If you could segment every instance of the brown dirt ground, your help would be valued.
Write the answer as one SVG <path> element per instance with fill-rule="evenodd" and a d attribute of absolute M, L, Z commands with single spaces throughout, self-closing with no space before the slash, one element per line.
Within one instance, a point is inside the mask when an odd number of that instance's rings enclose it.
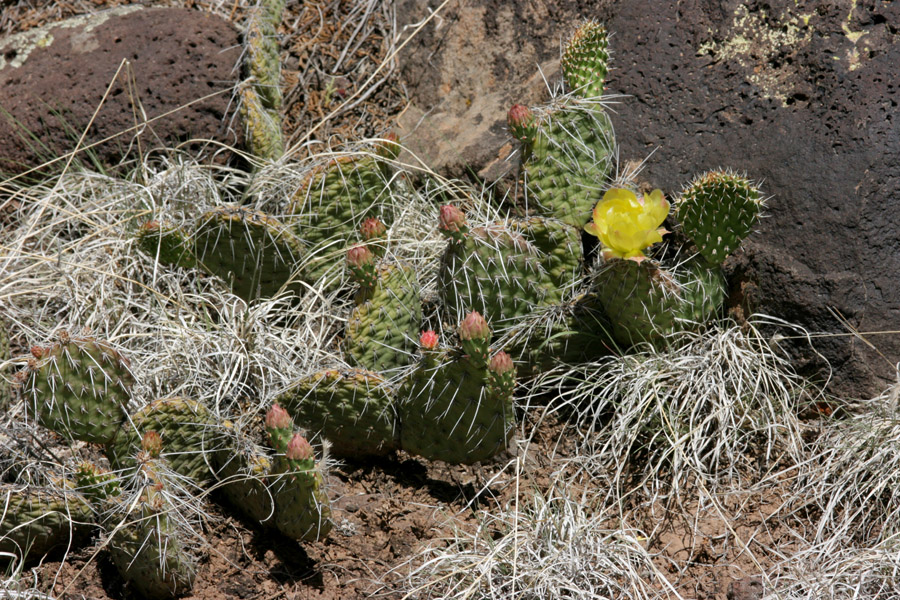
<path fill-rule="evenodd" d="M 382 459 L 346 463 L 333 469 L 327 479 L 337 527 L 324 542 L 300 544 L 250 525 L 217 504 L 211 505 L 205 533 L 208 544 L 191 599 L 355 599 L 375 594 L 388 598 L 400 598 L 393 583 L 405 573 L 391 570 L 418 555 L 424 544 L 437 543 L 450 532 L 445 521 L 454 514 L 475 528 L 472 508 L 507 505 L 517 490 L 512 476 L 504 470 L 505 460 L 473 467 L 430 463 L 401 453 Z M 770 518 L 787 491 L 783 486 L 728 497 L 721 502 L 722 514 L 691 499 L 676 507 L 654 505 L 634 511 L 635 525 L 653 533 L 647 541 L 648 550 L 659 553 L 656 563 L 686 598 L 725 600 L 729 585 L 767 570 L 777 559 L 775 550 L 791 552 L 788 526 Z M 348 32 L 335 26 L 349 2 L 322 3 L 323 13 L 313 11 L 310 3 L 291 3 L 286 21 L 293 23 L 290 32 L 283 28 L 285 55 L 286 131 L 304 131 L 334 109 L 335 90 L 351 90 L 362 81 L 330 81 L 314 75 L 329 70 L 347 40 Z M 59 599 L 87 598 L 101 600 L 132 597 L 106 555 L 92 546 L 50 558 L 33 571 L 39 588 Z M 399 80 L 393 76 L 367 100 L 363 108 L 339 114 L 316 133 L 316 138 L 337 141 L 381 134 L 405 105 Z M 41 3 L 13 2 L 0 0 L 0 35 L 21 31 L 51 20 L 127 3 L 122 0 L 78 0 Z M 572 456 L 574 444 L 563 423 L 547 419 L 535 430 L 528 466 L 518 489 L 549 484 L 550 455 Z M 372 36 L 350 59 L 350 72 L 355 61 L 380 62 L 386 47 L 379 33 L 383 24 L 372 23 Z M 223 13 L 214 3 L 174 0 L 154 4 L 186 6 Z M 226 15 L 238 23 L 243 15 L 237 1 Z"/>

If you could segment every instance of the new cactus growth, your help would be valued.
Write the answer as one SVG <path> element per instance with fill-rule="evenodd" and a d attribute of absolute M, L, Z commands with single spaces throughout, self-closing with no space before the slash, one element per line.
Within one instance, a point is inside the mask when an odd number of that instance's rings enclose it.
<path fill-rule="evenodd" d="M 276 525 L 283 534 L 298 540 L 314 541 L 326 537 L 333 526 L 329 501 L 324 491 L 324 483 L 322 475 L 316 467 L 313 451 L 309 443 L 302 435 L 295 432 L 288 443 L 283 456 L 276 457 L 275 472 L 280 473 L 280 477 L 272 484 L 276 509 L 275 515 Z"/>
<path fill-rule="evenodd" d="M 607 30 L 604 26 L 594 21 L 588 21 L 579 27 L 565 48 L 561 63 L 564 76 L 569 89 L 583 97 L 599 97 L 603 93 L 607 74 L 609 58 Z"/>
<path fill-rule="evenodd" d="M 756 222 L 760 211 L 761 201 L 759 192 L 749 180 L 727 171 L 713 171 L 699 176 L 684 190 L 678 203 L 678 217 L 684 232 L 697 246 L 702 255 L 713 265 L 720 265 L 729 254 L 735 250 L 749 233 Z"/>
<path fill-rule="evenodd" d="M 515 104 L 509 110 L 507 114 L 507 123 L 510 131 L 514 138 L 522 143 L 523 153 L 523 159 L 527 159 L 533 146 L 538 129 L 536 117 L 528 107 L 521 104 Z"/>
<path fill-rule="evenodd" d="M 69 438 L 102 444 L 110 442 L 125 419 L 134 379 L 126 359 L 109 344 L 86 337 L 71 337 L 64 332 L 59 335 L 59 341 L 50 347 L 32 347 L 33 358 L 25 370 L 24 397 L 38 423 Z"/>

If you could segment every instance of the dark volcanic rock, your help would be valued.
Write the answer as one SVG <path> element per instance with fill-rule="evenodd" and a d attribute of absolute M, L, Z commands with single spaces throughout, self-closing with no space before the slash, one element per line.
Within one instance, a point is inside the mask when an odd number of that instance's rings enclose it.
<path fill-rule="evenodd" d="M 209 139 L 234 144 L 239 140 L 230 127 L 228 112 L 240 49 L 239 32 L 227 22 L 210 14 L 178 8 L 145 8 L 130 6 L 63 21 L 0 40 L 0 116 L 0 139 L 5 140 L 0 156 L 0 172 L 21 172 L 74 149 L 79 136 L 90 125 L 83 146 L 122 133 L 115 139 L 90 150 L 107 167 L 138 151 L 165 145 L 173 146 L 190 139 Z M 214 93 L 220 93 L 189 106 L 185 105 Z M 195 151 L 201 146 L 197 142 L 187 149 Z M 107 99 L 102 98 L 113 80 Z M 134 138 L 140 131 L 140 146 Z M 84 153 L 80 160 L 91 162 Z"/>
<path fill-rule="evenodd" d="M 746 2 L 731 0 L 662 0 L 650 6 L 644 2 L 516 2 L 512 0 L 467 0 L 449 5 L 439 29 L 430 25 L 420 44 L 410 49 L 404 70 L 410 81 L 414 108 L 426 115 L 417 127 L 431 136 L 432 146 L 421 145 L 425 158 L 437 155 L 437 164 L 456 176 L 465 170 L 452 156 L 468 161 L 469 171 L 489 174 L 491 160 L 505 153 L 504 111 L 512 101 L 540 96 L 545 90 L 534 64 L 543 64 L 545 74 L 554 69 L 561 41 L 580 18 L 591 16 L 607 23 L 612 32 L 613 63 L 608 92 L 631 95 L 616 107 L 614 119 L 622 159 L 642 159 L 654 152 L 640 178 L 675 194 L 694 176 L 712 168 L 733 167 L 762 182 L 763 193 L 770 195 L 766 217 L 728 266 L 734 288 L 753 309 L 802 325 L 812 333 L 839 335 L 814 339 L 814 345 L 833 367 L 832 391 L 853 397 L 879 393 L 895 377 L 894 365 L 900 361 L 900 334 L 866 335 L 873 348 L 850 335 L 846 324 L 862 333 L 900 330 L 900 90 L 899 3 L 870 2 L 836 4 L 825 0 Z M 801 341 L 794 348 L 800 368 L 825 375 L 824 362 Z M 483 123 L 469 123 L 471 109 L 490 94 L 495 108 L 478 107 Z M 448 134 L 465 131 L 461 144 Z M 473 70 L 487 68 L 481 83 Z M 531 77 L 530 91 L 523 91 L 521 83 Z"/>

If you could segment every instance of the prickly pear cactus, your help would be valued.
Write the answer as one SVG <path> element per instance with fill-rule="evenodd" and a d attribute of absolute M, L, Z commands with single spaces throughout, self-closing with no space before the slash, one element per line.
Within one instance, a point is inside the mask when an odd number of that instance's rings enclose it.
<path fill-rule="evenodd" d="M 276 527 L 285 535 L 294 539 L 304 541 L 313 541 L 324 539 L 333 527 L 330 504 L 324 489 L 324 479 L 316 464 L 312 448 L 308 442 L 302 435 L 294 433 L 283 452 L 277 456 L 273 470 L 274 481 L 271 486 L 276 506 L 275 519 Z"/>
<path fill-rule="evenodd" d="M 411 266 L 392 264 L 378 266 L 374 265 L 375 255 L 365 246 L 357 246 L 348 252 L 348 265 L 355 280 L 361 285 L 354 298 L 355 306 L 351 313 L 347 323 L 343 348 L 349 362 L 357 367 L 378 372 L 394 369 L 408 365 L 415 354 L 417 346 L 417 337 L 422 321 L 422 312 L 417 273 Z"/>
<path fill-rule="evenodd" d="M 282 121 L 279 111 L 266 108 L 254 87 L 244 84 L 240 89 L 240 96 L 241 100 L 239 112 L 244 125 L 245 144 L 250 152 L 255 156 L 261 159 L 274 161 L 280 158 L 284 152 L 284 144 L 282 130 Z"/>
<path fill-rule="evenodd" d="M 478 311 L 497 329 L 509 327 L 514 320 L 529 314 L 539 307 L 553 304 L 561 300 L 564 292 L 544 266 L 552 264 L 553 260 L 542 253 L 523 235 L 502 224 L 469 229 L 464 216 L 458 208 L 449 205 L 441 208 L 440 229 L 450 240 L 443 255 L 438 276 L 438 291 L 449 320 L 458 322 L 470 311 Z M 564 267 L 557 270 L 557 277 L 564 277 Z"/>
<path fill-rule="evenodd" d="M 196 267 L 196 258 L 191 235 L 185 229 L 170 221 L 164 220 L 149 220 L 138 229 L 136 241 L 141 251 L 157 260 L 160 264 L 191 268 Z"/>
<path fill-rule="evenodd" d="M 613 338 L 623 349 L 640 342 L 649 342 L 657 347 L 667 344 L 667 336 L 678 331 L 695 329 L 712 318 L 724 302 L 724 279 L 719 269 L 710 269 L 705 262 L 693 259 L 667 270 L 654 261 L 646 260 L 639 263 L 631 260 L 612 259 L 599 269 L 595 277 L 597 295 L 608 317 Z"/>
<path fill-rule="evenodd" d="M 143 436 L 140 450 L 135 457 L 138 468 L 132 473 L 127 487 L 128 493 L 108 499 L 106 527 L 110 532 L 108 548 L 113 561 L 120 573 L 143 597 L 151 600 L 173 598 L 192 590 L 197 570 L 196 560 L 188 550 L 185 542 L 190 536 L 181 511 L 184 503 L 190 501 L 178 487 L 176 476 L 161 457 L 162 439 L 153 432 Z"/>
<path fill-rule="evenodd" d="M 126 417 L 134 379 L 127 360 L 108 343 L 85 337 L 71 337 L 62 331 L 58 342 L 48 347 L 32 347 L 33 358 L 26 367 L 23 394 L 28 408 L 40 424 L 68 438 L 103 444 L 111 442 Z"/>
<path fill-rule="evenodd" d="M 512 221 L 510 225 L 511 229 L 520 233 L 541 253 L 541 262 L 550 279 L 561 292 L 571 291 L 579 284 L 583 276 L 584 263 L 581 231 L 556 219 L 533 217 L 518 221 Z"/>
<path fill-rule="evenodd" d="M 331 442 L 331 452 L 336 455 L 353 456 L 386 454 L 397 447 L 397 420 L 395 412 L 393 391 L 381 376 L 366 370 L 352 370 L 346 371 L 328 370 L 313 374 L 298 381 L 288 390 L 276 398 L 276 402 L 287 409 L 298 425 L 313 434 L 320 434 Z"/>
<path fill-rule="evenodd" d="M 210 470 L 211 454 L 218 449 L 217 423 L 214 417 L 204 405 L 192 399 L 180 397 L 157 399 L 145 406 L 132 416 L 128 422 L 124 423 L 114 440 L 107 448 L 107 454 L 112 465 L 119 469 L 130 469 L 136 466 L 134 458 L 140 447 L 142 437 L 148 432 L 156 432 L 162 439 L 165 449 L 163 456 L 174 471 L 199 483 L 207 482 L 213 478 Z"/>
<path fill-rule="evenodd" d="M 594 21 L 588 21 L 579 27 L 565 48 L 561 63 L 565 80 L 570 90 L 582 97 L 599 97 L 603 94 L 608 68 L 609 59 L 608 44 L 608 35 L 605 27 Z"/>
<path fill-rule="evenodd" d="M 200 265 L 208 272 L 222 278 L 231 288 L 233 293 L 246 301 L 274 296 L 284 287 L 289 290 L 302 287 L 292 277 L 302 255 L 302 245 L 287 227 L 274 218 L 264 213 L 240 206 L 228 205 L 211 210 L 201 217 L 195 236 L 195 245 Z"/>
<path fill-rule="evenodd" d="M 307 246 L 309 255 L 304 265 L 304 274 L 308 280 L 315 281 L 327 274 L 335 275 L 338 271 L 348 246 L 360 240 L 360 227 L 368 218 L 377 218 L 383 223 L 389 225 L 392 221 L 388 190 L 388 182 L 384 174 L 384 165 L 377 158 L 370 156 L 340 156 L 316 167 L 302 182 L 291 202 L 288 210 L 295 233 Z"/>
<path fill-rule="evenodd" d="M 760 193 L 749 180 L 729 171 L 713 171 L 699 176 L 683 191 L 677 206 L 677 213 L 684 232 L 697 246 L 703 256 L 713 265 L 720 265 L 729 254 L 733 252 L 750 232 L 757 221 L 761 204 Z"/>
<path fill-rule="evenodd" d="M 453 351 L 437 349 L 437 337 L 431 332 L 424 333 L 421 340 L 423 359 L 400 393 L 399 415 L 401 426 L 400 442 L 403 449 L 431 460 L 441 460 L 455 464 L 470 464 L 490 458 L 506 449 L 514 426 L 512 395 L 515 377 L 515 368 L 510 357 L 503 351 L 489 359 L 490 329 L 482 316 L 473 311 L 460 325 L 458 333 L 463 348 Z"/>
<path fill-rule="evenodd" d="M 8 368 L 0 366 L 0 412 L 7 410 L 12 401 L 12 386 L 7 374 Z M 9 323 L 0 315 L 0 365 L 10 359 L 10 346 Z"/>
<path fill-rule="evenodd" d="M 45 487 L 0 483 L 0 552 L 9 553 L 32 560 L 43 556 L 54 547 L 67 547 L 85 535 L 93 524 L 94 516 L 90 506 L 83 496 L 64 483 L 54 487 Z"/>

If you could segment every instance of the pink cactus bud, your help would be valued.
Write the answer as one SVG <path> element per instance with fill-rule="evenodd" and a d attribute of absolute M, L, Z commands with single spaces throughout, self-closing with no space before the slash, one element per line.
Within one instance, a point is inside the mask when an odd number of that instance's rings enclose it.
<path fill-rule="evenodd" d="M 527 106 L 520 104 L 515 104 L 509 109 L 507 117 L 508 126 L 511 132 L 516 139 L 526 142 L 532 140 L 536 132 L 536 121 L 532 112 Z"/>
<path fill-rule="evenodd" d="M 144 433 L 141 442 L 142 450 L 148 454 L 152 458 L 159 458 L 162 448 L 162 440 L 160 434 L 154 430 Z"/>
<path fill-rule="evenodd" d="M 459 326 L 458 331 L 461 340 L 465 340 L 486 339 L 490 334 L 490 330 L 486 321 L 482 315 L 476 311 L 470 312 Z"/>
<path fill-rule="evenodd" d="M 364 245 L 358 245 L 350 249 L 347 254 L 347 261 L 349 266 L 360 268 L 374 263 L 375 257 L 373 253 Z"/>
<path fill-rule="evenodd" d="M 386 226 L 377 218 L 366 218 L 360 228 L 361 235 L 364 241 L 369 241 L 374 239 L 383 237 L 387 230 Z"/>
<path fill-rule="evenodd" d="M 38 346 L 34 346 L 29 350 L 34 358 L 39 360 L 43 358 L 45 351 L 44 347 Z"/>
<path fill-rule="evenodd" d="M 420 337 L 420 345 L 422 349 L 430 351 L 436 349 L 439 343 L 439 337 L 433 330 L 423 331 Z"/>
<path fill-rule="evenodd" d="M 290 415 L 286 410 L 276 403 L 271 406 L 265 417 L 265 427 L 268 429 L 291 429 L 293 426 L 293 421 Z"/>
<path fill-rule="evenodd" d="M 467 226 L 467 221 L 464 213 L 458 207 L 451 205 L 444 205 L 440 207 L 439 225 L 439 229 L 443 232 L 450 234 L 464 233 Z"/>
<path fill-rule="evenodd" d="M 314 454 L 311 446 L 307 440 L 299 433 L 295 433 L 288 444 L 285 454 L 285 457 L 289 460 L 308 460 L 313 458 Z"/>
<path fill-rule="evenodd" d="M 150 220 L 142 224 L 141 229 L 145 231 L 154 231 L 159 229 L 160 225 L 158 221 L 154 220 Z"/>
<path fill-rule="evenodd" d="M 511 357 L 505 351 L 501 351 L 494 355 L 491 359 L 489 367 L 491 371 L 499 375 L 515 370 L 515 367 Z"/>

